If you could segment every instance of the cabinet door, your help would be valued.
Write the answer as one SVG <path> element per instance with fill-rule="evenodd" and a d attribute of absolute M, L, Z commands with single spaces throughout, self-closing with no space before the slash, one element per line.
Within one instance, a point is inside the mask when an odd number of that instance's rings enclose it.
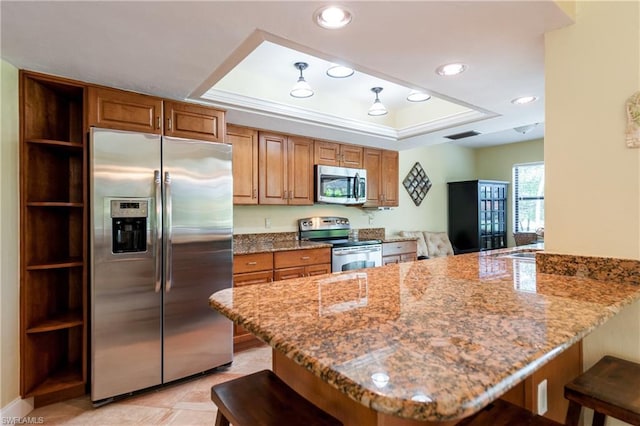
<path fill-rule="evenodd" d="M 283 135 L 264 133 L 259 133 L 259 187 L 258 196 L 259 204 L 287 204 L 287 137 Z"/>
<path fill-rule="evenodd" d="M 398 174 L 399 170 L 398 161 L 398 151 L 393 151 L 383 150 L 381 156 L 381 183 L 383 198 L 380 205 L 388 207 L 398 206 L 398 189 L 399 185 Z"/>
<path fill-rule="evenodd" d="M 382 187 L 380 186 L 381 172 L 380 165 L 381 167 L 381 150 L 376 149 L 364 148 L 364 158 L 363 165 L 367 172 L 367 200 L 364 206 L 367 207 L 375 207 L 379 205 L 382 194 Z"/>
<path fill-rule="evenodd" d="M 282 269 L 278 269 L 274 270 L 274 281 L 284 280 L 289 279 L 304 277 L 306 274 L 305 267 L 295 267 Z"/>
<path fill-rule="evenodd" d="M 88 125 L 104 128 L 145 132 L 146 133 L 161 134 L 162 110 L 162 99 L 153 97 L 119 90 L 94 87 L 89 87 L 88 94 L 89 101 L 88 110 Z"/>
<path fill-rule="evenodd" d="M 185 103 L 170 101 L 164 101 L 164 107 L 165 119 L 164 134 L 170 136 L 215 142 L 223 142 L 225 133 L 225 112 L 209 107 Z"/>
<path fill-rule="evenodd" d="M 363 168 L 363 155 L 364 151 L 363 147 L 359 146 L 351 145 L 341 145 L 341 165 L 345 167 L 354 168 Z"/>
<path fill-rule="evenodd" d="M 389 256 L 384 256 L 382 259 L 382 261 L 383 265 L 394 264 L 400 263 L 400 255 L 393 255 Z"/>
<path fill-rule="evenodd" d="M 331 273 L 331 265 L 332 264 L 329 263 L 325 264 L 320 264 L 307 266 L 306 271 L 307 276 L 313 276 L 327 274 Z"/>
<path fill-rule="evenodd" d="M 313 141 L 309 139 L 292 136 L 288 136 L 288 186 L 287 198 L 290 205 L 313 205 L 313 191 L 314 187 L 313 182 L 313 168 L 314 146 Z"/>
<path fill-rule="evenodd" d="M 226 134 L 227 138 L 226 141 L 232 145 L 233 183 L 233 203 L 237 205 L 250 205 L 258 203 L 258 135 L 256 130 L 229 125 Z"/>
<path fill-rule="evenodd" d="M 242 286 L 258 284 L 268 283 L 273 281 L 273 270 L 264 271 L 239 274 L 234 274 L 233 281 L 234 287 L 238 287 Z"/>
<path fill-rule="evenodd" d="M 332 142 L 322 141 L 314 141 L 314 164 L 321 165 L 336 166 L 340 166 L 340 144 Z"/>

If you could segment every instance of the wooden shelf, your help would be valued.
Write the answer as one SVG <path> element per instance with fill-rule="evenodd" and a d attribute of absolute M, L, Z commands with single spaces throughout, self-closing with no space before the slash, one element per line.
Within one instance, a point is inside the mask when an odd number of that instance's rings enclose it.
<path fill-rule="evenodd" d="M 80 143 L 48 139 L 41 139 L 34 138 L 26 141 L 31 144 L 39 144 L 75 150 L 82 151 L 84 148 L 84 144 Z"/>
<path fill-rule="evenodd" d="M 84 203 L 69 202 L 47 201 L 39 201 L 37 202 L 27 202 L 27 206 L 32 207 L 54 207 L 75 208 L 84 208 Z"/>
<path fill-rule="evenodd" d="M 20 265 L 21 357 L 20 388 L 22 397 L 34 397 L 35 407 L 82 395 L 86 392 L 87 374 L 88 297 L 87 288 L 88 229 L 87 178 L 87 130 L 85 112 L 86 84 L 26 71 L 20 71 L 20 218 Z"/>
<path fill-rule="evenodd" d="M 41 383 L 36 386 L 26 393 L 25 397 L 31 397 L 59 392 L 75 387 L 84 387 L 84 381 L 82 375 L 82 365 L 69 365 L 52 373 Z"/>
<path fill-rule="evenodd" d="M 84 324 L 82 313 L 80 310 L 75 312 L 68 312 L 43 321 L 31 327 L 26 330 L 27 333 L 39 333 L 52 331 L 70 328 L 80 326 Z"/>
<path fill-rule="evenodd" d="M 84 266 L 84 261 L 79 258 L 72 258 L 64 260 L 55 262 L 41 264 L 29 265 L 25 268 L 28 270 L 58 269 L 76 267 L 80 267 Z"/>

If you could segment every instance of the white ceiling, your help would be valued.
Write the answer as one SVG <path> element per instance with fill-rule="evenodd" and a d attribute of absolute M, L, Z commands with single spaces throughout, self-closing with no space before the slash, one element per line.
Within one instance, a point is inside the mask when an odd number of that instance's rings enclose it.
<path fill-rule="evenodd" d="M 541 138 L 544 132 L 544 33 L 572 23 L 554 1 L 407 1 L 342 2 L 355 16 L 345 29 L 331 31 L 319 27 L 311 21 L 314 11 L 330 2 L 300 1 L 102 2 L 0 1 L 1 57 L 17 67 L 168 98 L 202 100 L 201 96 L 259 46 L 273 43 L 294 51 L 292 56 L 276 53 L 264 56 L 239 75 L 254 75 L 239 86 L 242 90 L 211 97 L 210 103 L 227 108 L 229 122 L 280 131 L 400 150 L 449 141 L 443 136 L 470 130 L 480 131 L 481 135 L 457 141 L 460 145 L 478 147 Z M 341 110 L 357 104 L 357 95 L 373 101 L 373 93 L 354 94 L 355 82 L 347 88 L 337 85 L 339 94 L 330 92 L 311 67 L 304 73 L 317 94 L 305 100 L 266 95 L 277 87 L 273 75 L 279 75 L 280 84 L 288 88 L 296 81 L 298 72 L 293 66 L 299 56 L 297 52 L 322 60 L 343 62 L 374 79 L 381 79 L 410 88 L 422 88 L 434 95 L 434 102 L 413 114 L 428 117 L 424 120 L 401 120 L 395 110 L 379 122 L 354 108 L 352 116 Z M 459 104 L 468 114 L 464 120 L 430 120 L 437 102 Z M 437 66 L 454 61 L 467 63 L 469 69 L 459 76 L 444 78 L 434 73 Z M 522 107 L 511 104 L 511 99 L 525 95 L 539 96 L 539 101 Z M 396 108 L 390 84 L 379 96 L 389 109 Z M 512 128 L 533 123 L 542 123 L 525 135 L 518 133 Z"/>

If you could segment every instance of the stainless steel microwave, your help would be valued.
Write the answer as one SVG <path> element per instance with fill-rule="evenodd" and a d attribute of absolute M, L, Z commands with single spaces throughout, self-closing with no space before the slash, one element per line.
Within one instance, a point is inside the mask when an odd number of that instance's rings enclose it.
<path fill-rule="evenodd" d="M 325 203 L 349 205 L 356 205 L 365 203 L 367 186 L 365 169 L 359 169 L 318 165 L 315 168 L 315 176 L 316 202 Z"/>

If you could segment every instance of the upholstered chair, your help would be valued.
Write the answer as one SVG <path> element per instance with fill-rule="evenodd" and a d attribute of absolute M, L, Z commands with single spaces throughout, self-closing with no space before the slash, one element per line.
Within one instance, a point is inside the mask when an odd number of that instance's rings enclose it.
<path fill-rule="evenodd" d="M 399 234 L 404 237 L 412 237 L 417 239 L 417 258 L 426 258 L 446 256 L 454 254 L 454 250 L 446 232 L 414 231 L 401 231 Z"/>
<path fill-rule="evenodd" d="M 452 245 L 446 232 L 434 232 L 424 231 L 423 233 L 426 241 L 428 256 L 431 257 L 436 257 L 449 256 L 454 254 L 454 251 Z"/>

